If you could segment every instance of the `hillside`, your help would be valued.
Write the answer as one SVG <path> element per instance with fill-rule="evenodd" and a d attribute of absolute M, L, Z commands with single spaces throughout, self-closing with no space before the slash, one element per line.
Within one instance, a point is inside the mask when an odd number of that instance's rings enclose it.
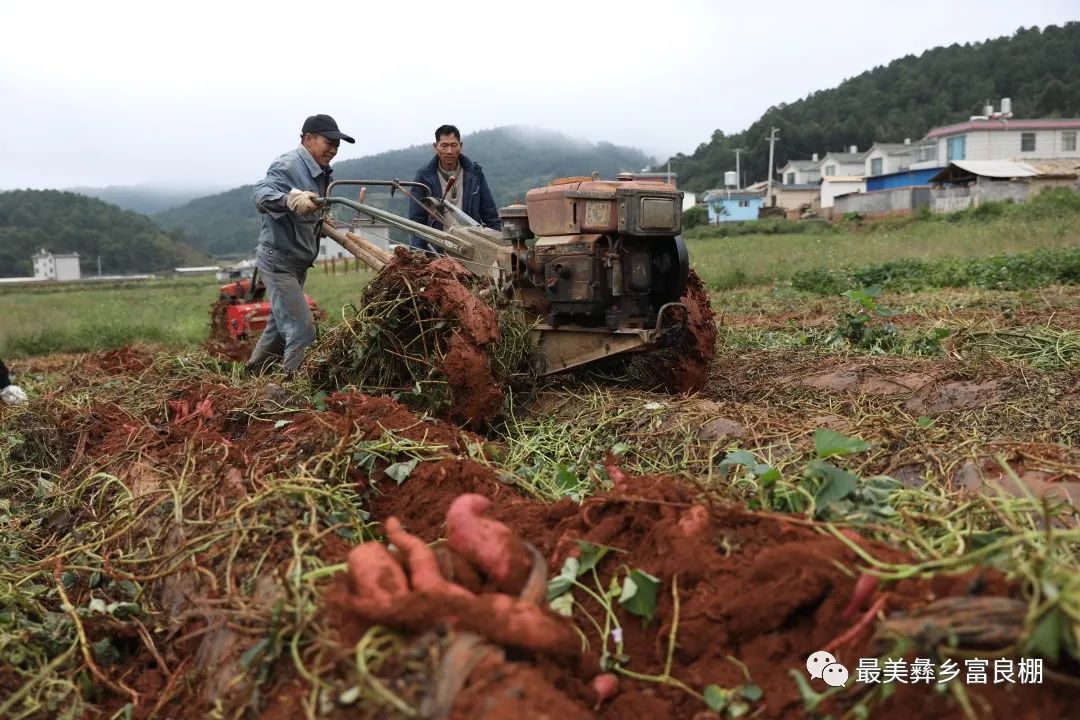
<path fill-rule="evenodd" d="M 465 154 L 481 164 L 497 201 L 500 205 L 522 198 L 527 189 L 545 184 L 555 177 L 599 172 L 607 178 L 622 170 L 637 170 L 653 161 L 639 150 L 606 143 L 590 143 L 555 132 L 523 127 L 503 127 L 469 134 L 464 137 Z M 243 186 L 218 194 L 196 199 L 180 207 L 158 213 L 152 217 L 164 228 L 182 228 L 191 246 L 215 255 L 244 254 L 250 252 L 256 242 L 260 220 L 250 201 L 251 186 Z M 433 157 L 430 143 L 335 163 L 335 177 L 339 179 L 360 178 L 413 179 L 417 169 Z"/>
<path fill-rule="evenodd" d="M 671 159 L 672 169 L 678 172 L 681 186 L 696 192 L 721 185 L 723 172 L 735 169 L 735 148 L 744 148 L 741 160 L 748 179 L 764 179 L 767 174 L 769 129 L 780 128 L 774 165 L 854 145 L 865 151 L 874 141 L 897 142 L 905 138 L 918 139 L 933 127 L 959 121 L 979 112 L 988 99 L 996 105 L 1001 97 L 1011 97 L 1015 117 L 1080 117 L 1080 22 L 1070 22 L 1061 27 L 1019 29 L 1014 35 L 978 43 L 935 48 L 918 56 L 910 55 L 858 75 L 832 89 L 816 92 L 801 101 L 771 107 L 745 131 L 729 136 L 718 130 L 691 155 L 678 154 Z"/>
<path fill-rule="evenodd" d="M 70 192 L 51 190 L 21 190 L 0 193 L 0 278 L 32 275 L 32 255 L 42 248 L 58 252 L 78 252 L 81 256 L 84 274 L 96 272 L 99 255 L 103 272 L 108 274 L 146 272 L 184 265 L 206 263 L 207 257 L 183 243 L 183 233 L 164 231 L 148 218 L 97 199 Z"/>
<path fill-rule="evenodd" d="M 198 188 L 173 188 L 148 185 L 111 185 L 103 187 L 91 187 L 85 186 L 66 188 L 68 191 L 100 199 L 125 209 L 148 215 L 181 205 L 194 199 L 218 191 L 222 186 Z"/>

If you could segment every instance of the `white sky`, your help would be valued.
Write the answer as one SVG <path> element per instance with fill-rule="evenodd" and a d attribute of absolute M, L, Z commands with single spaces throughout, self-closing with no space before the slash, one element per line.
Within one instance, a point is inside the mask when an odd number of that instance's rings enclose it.
<path fill-rule="evenodd" d="M 772 104 L 793 101 L 898 57 L 937 46 L 1010 34 L 1021 26 L 1060 24 L 1080 17 L 1079 0 L 888 1 L 860 0 L 706 2 L 702 0 L 538 0 L 534 3 L 403 0 L 392 2 L 203 2 L 78 2 L 3 0 L 0 9 L 0 188 L 151 183 L 157 185 L 232 187 L 259 178 L 272 158 L 294 145 L 304 116 L 329 112 L 358 143 L 342 146 L 338 160 L 429 141 L 434 127 L 447 121 L 467 132 L 509 124 L 526 124 L 640 148 L 660 159 L 679 151 L 690 153 L 716 130 L 740 132 Z"/>

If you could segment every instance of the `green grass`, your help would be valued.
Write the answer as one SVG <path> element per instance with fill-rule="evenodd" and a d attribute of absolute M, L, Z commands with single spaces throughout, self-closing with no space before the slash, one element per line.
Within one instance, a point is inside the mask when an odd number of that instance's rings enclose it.
<path fill-rule="evenodd" d="M 900 218 L 865 224 L 840 223 L 828 229 L 815 222 L 804 233 L 771 232 L 785 227 L 770 221 L 761 221 L 764 233 L 714 237 L 716 228 L 696 228 L 687 233 L 687 243 L 692 264 L 710 289 L 718 290 L 786 282 L 799 271 L 878 264 L 901 258 L 932 259 L 982 257 L 1080 245 L 1080 214 L 1070 199 L 1062 202 L 1056 194 L 1048 194 L 1047 200 L 1023 206 L 1002 207 L 994 204 L 983 206 L 998 209 L 975 211 L 944 216 Z"/>
<path fill-rule="evenodd" d="M 211 278 L 185 278 L 181 279 L 93 285 L 81 284 L 52 287 L 5 288 L 0 294 L 0 357 L 18 357 L 63 352 L 82 352 L 108 349 L 138 342 L 160 343 L 171 346 L 186 346 L 200 343 L 207 338 L 210 306 L 216 300 L 220 283 Z M 329 314 L 330 323 L 341 321 L 341 306 L 355 301 L 370 276 L 367 272 L 327 275 L 321 270 L 312 270 L 307 285 L 308 292 Z"/>

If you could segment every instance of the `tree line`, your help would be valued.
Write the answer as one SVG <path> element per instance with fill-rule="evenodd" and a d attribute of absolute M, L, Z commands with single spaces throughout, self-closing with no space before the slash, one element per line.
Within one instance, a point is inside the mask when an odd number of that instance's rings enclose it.
<path fill-rule="evenodd" d="M 835 88 L 813 93 L 800 101 L 772 106 L 744 132 L 728 135 L 718 129 L 690 155 L 680 153 L 671 158 L 672 169 L 677 172 L 682 187 L 696 192 L 722 186 L 723 171 L 735 170 L 735 148 L 743 148 L 741 163 L 751 181 L 767 178 L 769 149 L 767 138 L 772 127 L 780 128 L 774 164 L 781 167 L 790 159 L 809 159 L 814 152 L 842 151 L 853 144 L 863 151 L 876 142 L 899 142 L 906 138 L 917 140 L 933 127 L 954 123 L 980 113 L 988 100 L 997 108 L 1001 97 L 1010 97 L 1015 118 L 1080 117 L 1080 21 L 1059 26 L 1021 28 L 1012 35 L 977 43 L 955 44 L 904 57 L 846 80 Z"/>
<path fill-rule="evenodd" d="M 41 249 L 59 253 L 79 252 L 83 274 L 96 273 L 100 256 L 102 271 L 107 274 L 141 273 L 194 264 L 205 264 L 209 258 L 185 244 L 182 230 L 165 231 L 145 216 L 87 196 L 57 190 L 20 190 L 0 193 L 0 278 L 33 275 L 32 256 Z"/>

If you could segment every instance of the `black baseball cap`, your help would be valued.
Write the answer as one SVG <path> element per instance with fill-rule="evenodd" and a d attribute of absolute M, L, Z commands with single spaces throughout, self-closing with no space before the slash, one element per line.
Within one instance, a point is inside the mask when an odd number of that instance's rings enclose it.
<path fill-rule="evenodd" d="M 355 139 L 339 131 L 336 121 L 331 116 L 324 114 L 317 114 L 307 118 L 303 124 L 302 133 L 315 133 L 330 139 L 343 140 L 349 143 L 355 143 Z"/>

